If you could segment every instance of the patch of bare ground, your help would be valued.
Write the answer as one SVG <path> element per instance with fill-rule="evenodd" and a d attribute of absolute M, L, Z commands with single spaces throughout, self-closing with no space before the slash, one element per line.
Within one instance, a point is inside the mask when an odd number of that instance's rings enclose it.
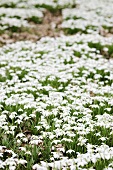
<path fill-rule="evenodd" d="M 101 28 L 100 27 L 99 33 L 101 36 L 108 37 L 113 36 L 113 30 L 112 28 L 109 32 L 107 29 Z"/>
<path fill-rule="evenodd" d="M 12 32 L 8 30 L 3 33 L 0 37 L 0 46 L 4 46 L 3 45 L 16 42 L 16 41 L 29 40 L 33 42 L 35 42 L 41 38 L 46 36 L 53 37 L 59 37 L 62 33 L 63 35 L 63 31 L 60 27 L 60 26 L 62 22 L 62 17 L 61 12 L 60 10 L 56 12 L 53 13 L 47 10 L 44 12 L 44 16 L 41 24 L 35 24 L 31 22 L 31 25 L 34 27 L 28 28 L 24 29 L 26 30 L 16 32 Z"/>
<path fill-rule="evenodd" d="M 42 20 L 42 23 L 38 24 L 34 24 L 33 22 L 30 22 L 31 27 L 18 30 L 18 32 L 13 32 L 9 30 L 5 31 L 4 33 L 0 35 L 0 46 L 4 46 L 2 45 L 13 43 L 18 41 L 22 41 L 29 40 L 33 42 L 35 42 L 42 38 L 43 37 L 47 36 L 52 37 L 58 37 L 63 34 L 65 34 L 63 30 L 60 25 L 61 25 L 62 21 L 63 21 L 62 14 L 61 10 L 59 10 L 55 12 L 51 12 L 48 10 L 47 9 L 44 13 L 44 16 Z M 103 28 L 101 28 L 99 32 L 99 34 L 105 37 L 108 37 L 113 36 L 113 29 L 109 31 Z"/>

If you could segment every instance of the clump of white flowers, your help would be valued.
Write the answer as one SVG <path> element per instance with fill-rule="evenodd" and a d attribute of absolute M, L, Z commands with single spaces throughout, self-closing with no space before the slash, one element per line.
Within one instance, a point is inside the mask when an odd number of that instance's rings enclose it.
<path fill-rule="evenodd" d="M 76 4 L 76 0 L 62 0 L 64 1 L 58 0 L 45 0 L 47 1 L 42 0 L 34 1 L 36 0 L 29 1 L 31 0 L 14 0 L 16 1 L 12 0 L 1 0 L 0 2 L 0 6 L 16 7 L 28 8 L 31 7 L 39 6 L 44 7 L 48 9 L 50 7 L 54 9 L 56 8 L 60 9 L 59 8 L 71 7 Z"/>
<path fill-rule="evenodd" d="M 21 158 L 23 154 L 26 162 L 24 166 L 27 166 L 27 162 L 30 162 L 30 157 L 38 163 L 34 164 L 31 162 L 30 166 L 34 169 L 41 168 L 47 168 L 52 167 L 58 169 L 66 167 L 72 168 L 75 167 L 83 169 L 87 166 L 101 166 L 101 162 L 111 161 L 113 157 L 111 139 L 113 127 L 112 124 L 113 118 L 111 114 L 112 110 L 113 72 L 113 64 L 112 59 L 108 60 L 102 56 L 101 52 L 104 48 L 108 48 L 108 54 L 110 54 L 109 50 L 113 43 L 113 39 L 103 37 L 97 34 L 84 34 L 80 35 L 78 34 L 74 36 L 63 36 L 60 38 L 43 38 L 36 43 L 31 43 L 30 41 L 22 42 L 18 42 L 14 44 L 8 45 L 1 48 L 0 57 L 1 66 L 0 71 L 1 91 L 0 104 L 1 111 L 0 120 L 0 125 L 2 140 L 2 145 L 5 146 L 5 151 L 10 147 L 15 146 L 14 153 L 16 154 L 16 158 L 12 158 L 10 153 L 8 158 L 14 159 Z M 1 153 L 1 160 L 4 164 L 4 149 Z M 40 162 L 40 158 L 48 162 L 45 164 Z M 97 46 L 92 47 L 93 44 L 101 45 L 99 50 Z M 19 164 L 15 163 L 14 167 L 19 167 Z M 10 144 L 10 138 L 12 139 L 12 143 Z M 99 165 L 95 163 L 100 161 Z M 1 164 L 5 167 L 7 165 Z"/>
<path fill-rule="evenodd" d="M 93 31 L 86 34 L 82 33 L 71 36 L 63 36 L 55 38 L 45 37 L 35 43 L 28 41 L 23 41 L 7 45 L 0 48 L 0 169 L 29 169 L 40 170 L 54 169 L 61 170 L 59 169 L 84 170 L 103 169 L 105 170 L 113 168 L 113 115 L 112 117 L 113 109 L 113 37 L 104 37 Z M 13 26 L 18 26 L 21 19 L 24 27 L 27 23 L 27 17 L 33 17 L 35 12 L 42 18 L 42 10 L 38 11 L 30 9 L 29 15 L 27 8 L 25 9 L 26 13 L 23 13 L 22 4 L 25 5 L 26 1 L 22 1 L 18 0 L 14 1 L 10 0 L 8 4 L 7 14 L 5 14 L 3 6 L 1 12 L 7 16 L 1 16 L 1 22 L 7 26 L 7 22 L 14 21 L 8 25 Z M 70 12 L 68 8 L 63 11 L 64 19 L 70 20 L 65 12 L 68 11 L 72 18 L 76 13 L 77 17 L 84 17 L 84 22 L 79 24 L 85 30 L 87 26 L 87 17 L 91 14 L 95 16 L 99 15 L 99 9 L 107 4 L 102 0 L 93 2 L 91 1 L 89 6 L 84 0 L 80 1 L 76 2 L 80 5 L 76 8 L 84 9 L 82 13 L 87 15 L 83 16 L 78 10 Z M 52 0 L 45 3 L 46 7 L 51 4 L 62 5 L 69 3 L 72 5 L 75 1 L 52 1 Z M 29 0 L 27 5 L 31 3 L 31 8 L 38 3 L 38 4 L 45 1 L 37 1 L 39 2 Z M 11 6 L 19 6 L 19 3 L 21 7 L 17 10 L 19 14 L 16 14 L 15 7 L 10 16 Z M 1 6 L 7 2 L 1 0 L 0 3 Z M 111 18 L 111 12 L 105 11 Z M 82 22 L 83 18 L 76 19 Z M 20 14 L 20 13 L 23 14 L 23 19 Z M 11 17 L 17 16 L 17 18 L 11 18 Z M 111 4 L 111 0 L 107 1 Z M 99 24 L 103 23 L 101 20 Z M 89 17 L 89 22 L 91 21 Z"/>
<path fill-rule="evenodd" d="M 32 25 L 28 23 L 30 22 L 28 21 L 33 21 L 38 23 L 39 22 L 42 20 L 43 14 L 42 10 L 40 9 L 30 9 L 14 8 L 6 8 L 2 7 L 1 9 L 0 7 L 0 15 L 1 19 L 0 24 L 2 30 L 3 30 L 2 28 L 3 26 L 4 30 L 9 28 L 16 27 L 14 28 L 28 27 L 32 27 Z"/>
<path fill-rule="evenodd" d="M 112 0 L 106 2 L 102 0 L 98 1 L 99 0 L 95 0 L 95 2 L 92 0 L 90 2 L 87 0 L 83 0 L 81 1 L 77 1 L 77 5 L 76 8 L 70 9 L 72 8 L 63 9 L 63 11 L 62 11 L 64 22 L 63 20 L 62 26 L 63 28 L 68 30 L 68 32 L 73 33 L 77 31 L 88 32 L 88 33 L 92 33 L 92 31 L 97 32 L 99 33 L 102 29 L 103 28 L 108 29 L 108 30 L 112 29 L 113 25 L 113 12 L 112 8 L 113 8 Z"/>

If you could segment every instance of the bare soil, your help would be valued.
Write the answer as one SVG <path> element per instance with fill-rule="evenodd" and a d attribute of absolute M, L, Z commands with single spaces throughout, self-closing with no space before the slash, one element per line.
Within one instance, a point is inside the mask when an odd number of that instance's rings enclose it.
<path fill-rule="evenodd" d="M 4 33 L 0 35 L 0 46 L 2 46 L 6 44 L 13 43 L 17 41 L 29 40 L 33 42 L 35 42 L 42 38 L 43 37 L 47 36 L 52 37 L 58 37 L 63 34 L 64 34 L 64 32 L 60 25 L 61 25 L 62 21 L 63 21 L 61 12 L 60 10 L 55 12 L 51 12 L 47 10 L 44 12 L 44 16 L 41 24 L 35 24 L 32 22 L 30 22 L 30 23 L 32 27 L 30 28 L 23 29 L 18 31 L 19 32 L 13 32 L 9 30 L 5 31 Z M 112 29 L 111 34 L 109 31 L 102 28 L 101 27 L 99 34 L 106 37 L 109 37 L 113 35 L 113 31 Z"/>
<path fill-rule="evenodd" d="M 61 30 L 60 26 L 62 22 L 62 16 L 60 11 L 54 12 L 56 13 L 51 13 L 50 11 L 46 11 L 44 14 L 43 20 L 41 24 L 35 24 L 31 22 L 30 24 L 34 27 L 30 28 L 28 28 L 23 31 L 16 32 L 12 32 L 8 30 L 6 31 L 1 35 L 0 36 L 0 46 L 18 41 L 27 40 L 31 40 L 29 41 L 35 42 L 41 38 L 46 36 L 53 37 L 57 37 L 61 35 L 62 34 L 64 34 L 62 28 Z"/>

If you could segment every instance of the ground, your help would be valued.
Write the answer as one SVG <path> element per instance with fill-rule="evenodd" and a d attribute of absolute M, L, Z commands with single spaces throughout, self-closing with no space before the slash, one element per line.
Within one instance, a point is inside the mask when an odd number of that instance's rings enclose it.
<path fill-rule="evenodd" d="M 12 32 L 7 30 L 7 31 L 0 36 L 0 46 L 2 46 L 6 44 L 13 43 L 17 41 L 28 40 L 32 40 L 30 41 L 34 42 L 38 41 L 41 38 L 46 36 L 53 37 L 58 37 L 63 34 L 65 33 L 63 31 L 61 27 L 60 29 L 60 26 L 62 22 L 62 18 L 61 11 L 59 10 L 55 12 L 52 12 L 48 10 L 47 9 L 44 13 L 44 16 L 41 24 L 35 24 L 31 22 L 31 25 L 33 25 L 33 28 L 29 28 L 19 32 L 20 31 L 16 32 Z"/>

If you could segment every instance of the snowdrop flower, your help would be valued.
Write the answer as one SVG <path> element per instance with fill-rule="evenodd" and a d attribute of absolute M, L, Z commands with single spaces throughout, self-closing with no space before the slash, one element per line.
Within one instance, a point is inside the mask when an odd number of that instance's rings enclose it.
<path fill-rule="evenodd" d="M 74 150 L 68 149 L 70 150 L 67 151 L 65 152 L 70 154 L 76 152 Z"/>
<path fill-rule="evenodd" d="M 15 116 L 18 114 L 16 112 L 12 112 L 9 117 L 12 119 L 16 117 Z"/>
<path fill-rule="evenodd" d="M 26 148 L 24 147 L 19 147 L 20 150 L 25 152 L 26 150 Z"/>
<path fill-rule="evenodd" d="M 35 166 L 34 164 L 32 168 L 35 170 L 46 170 L 48 169 L 37 164 L 35 164 Z"/>
<path fill-rule="evenodd" d="M 28 163 L 26 162 L 28 161 L 21 159 L 20 160 L 19 159 L 17 163 L 20 164 L 24 165 Z"/>
<path fill-rule="evenodd" d="M 25 154 L 28 155 L 32 155 L 30 151 L 26 151 Z"/>
<path fill-rule="evenodd" d="M 37 145 L 41 142 L 43 141 L 37 140 L 33 140 L 29 142 L 31 143 L 29 144 L 35 145 L 33 144 Z"/>
<path fill-rule="evenodd" d="M 15 170 L 16 168 L 16 166 L 9 166 L 9 170 Z"/>
<path fill-rule="evenodd" d="M 82 146 L 82 145 L 86 144 L 87 141 L 88 140 L 83 137 L 81 135 L 78 140 L 79 141 L 78 145 Z"/>
<path fill-rule="evenodd" d="M 1 160 L 0 161 L 0 168 L 3 169 L 4 169 L 4 167 L 5 163 Z"/>

